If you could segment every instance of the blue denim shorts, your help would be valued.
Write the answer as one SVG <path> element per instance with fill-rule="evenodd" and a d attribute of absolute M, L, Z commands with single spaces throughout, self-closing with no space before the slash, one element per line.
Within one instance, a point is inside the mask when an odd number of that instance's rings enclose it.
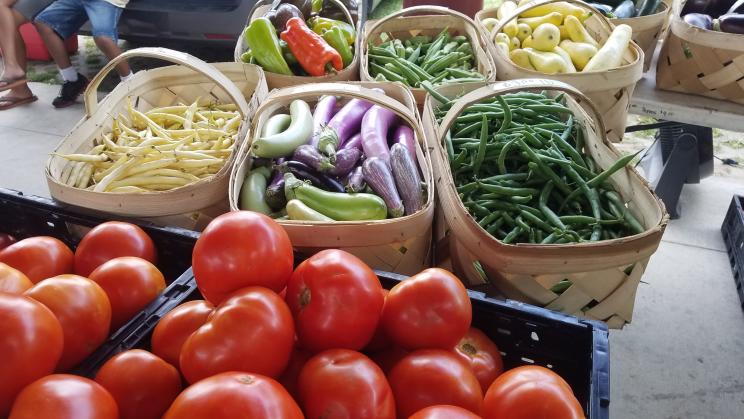
<path fill-rule="evenodd" d="M 37 15 L 35 20 L 44 23 L 53 29 L 58 35 L 64 39 L 68 38 L 75 33 L 90 19 L 92 33 L 94 37 L 100 36 L 107 37 L 115 41 L 118 41 L 117 25 L 123 9 L 116 6 L 104 0 L 57 0 Z"/>

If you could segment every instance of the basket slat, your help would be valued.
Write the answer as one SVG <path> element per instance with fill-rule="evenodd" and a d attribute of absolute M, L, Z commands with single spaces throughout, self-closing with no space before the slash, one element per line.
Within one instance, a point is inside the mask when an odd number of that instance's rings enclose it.
<path fill-rule="evenodd" d="M 670 4 L 672 0 L 663 0 L 660 4 L 660 10 L 656 13 L 644 16 L 622 19 L 609 19 L 614 25 L 625 24 L 629 25 L 632 29 L 632 39 L 644 51 L 644 72 L 649 69 L 657 46 L 666 28 L 669 19 L 671 8 Z"/>
<path fill-rule="evenodd" d="M 430 156 L 424 144 L 424 135 L 414 99 L 409 90 L 398 84 L 374 82 L 358 82 L 354 83 L 316 83 L 272 91 L 257 111 L 249 138 L 253 138 L 257 132 L 261 132 L 263 126 L 270 116 L 280 109 L 284 109 L 295 99 L 304 100 L 313 105 L 321 96 L 331 94 L 344 98 L 361 98 L 393 110 L 413 128 L 420 147 L 417 151 L 417 161 L 428 187 L 426 203 L 423 209 L 416 213 L 405 217 L 375 221 L 337 222 L 310 222 L 286 220 L 278 221 L 288 233 L 294 246 L 302 253 L 311 254 L 326 248 L 340 248 L 358 256 L 373 268 L 384 269 L 406 274 L 414 274 L 429 266 L 431 258 L 431 227 L 434 210 L 434 183 Z M 252 144 L 249 140 L 243 143 L 234 164 L 230 177 L 230 205 L 232 210 L 239 210 L 238 201 L 242 184 L 251 166 L 250 149 Z M 381 88 L 386 94 L 376 92 L 370 88 Z"/>
<path fill-rule="evenodd" d="M 565 245 L 503 244 L 481 228 L 469 214 L 458 196 L 441 141 L 454 120 L 465 107 L 489 97 L 508 92 L 543 89 L 568 93 L 567 104 L 574 112 L 575 119 L 584 126 L 588 152 L 600 168 L 608 167 L 619 158 L 619 154 L 604 135 L 601 115 L 589 99 L 567 84 L 549 80 L 516 80 L 507 82 L 501 82 L 474 90 L 472 86 L 438 88 L 445 97 L 459 97 L 442 122 L 437 124 L 434 114 L 436 102 L 431 96 L 427 100 L 423 115 L 428 144 L 437 176 L 438 203 L 436 219 L 445 221 L 446 228 L 437 230 L 435 241 L 438 247 L 437 254 L 447 256 L 455 271 L 473 288 L 492 292 L 496 290 L 508 297 L 562 311 L 608 322 L 611 327 L 619 327 L 631 321 L 635 294 L 642 273 L 660 241 L 668 219 L 661 202 L 634 169 L 627 168 L 616 173 L 610 180 L 629 207 L 646 229 L 644 233 L 613 240 Z M 564 278 L 573 282 L 560 296 L 549 289 Z M 488 278 L 483 278 L 473 267 L 474 261 L 479 261 Z"/>
<path fill-rule="evenodd" d="M 636 82 L 642 78 L 644 55 L 643 51 L 635 42 L 631 42 L 623 58 L 623 66 L 603 72 L 576 73 L 548 75 L 534 70 L 525 69 L 514 64 L 508 56 L 491 41 L 496 33 L 500 32 L 504 24 L 518 17 L 521 13 L 542 5 L 553 3 L 560 0 L 537 0 L 525 4 L 515 10 L 511 16 L 505 18 L 489 33 L 481 22 L 488 17 L 495 18 L 497 9 L 483 10 L 476 15 L 476 22 L 486 42 L 488 51 L 496 65 L 498 80 L 510 80 L 526 78 L 536 78 L 558 80 L 569 84 L 577 88 L 596 104 L 602 113 L 607 130 L 606 135 L 614 143 L 622 140 L 627 122 L 627 115 Z M 591 35 L 601 43 L 605 42 L 615 26 L 589 5 L 579 0 L 564 0 L 593 11 L 593 15 L 583 23 Z"/>

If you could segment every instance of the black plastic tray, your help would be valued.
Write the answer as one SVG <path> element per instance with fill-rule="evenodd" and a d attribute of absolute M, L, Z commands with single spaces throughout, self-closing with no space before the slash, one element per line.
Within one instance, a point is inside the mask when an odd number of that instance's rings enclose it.
<path fill-rule="evenodd" d="M 737 290 L 743 308 L 744 310 L 744 197 L 736 195 L 733 198 L 721 228 L 723 237 L 727 250 Z"/>
<path fill-rule="evenodd" d="M 610 386 L 608 329 L 604 323 L 582 319 L 530 305 L 510 300 L 503 301 L 491 299 L 478 292 L 468 290 L 473 306 L 473 325 L 479 328 L 495 341 L 504 355 L 505 369 L 527 364 L 535 364 L 549 367 L 562 376 L 571 386 L 590 419 L 609 419 Z M 184 302 L 202 298 L 193 279 L 186 273 L 166 290 L 165 294 L 171 298 L 149 314 L 143 322 L 127 336 L 117 342 L 103 346 L 88 359 L 95 362 L 83 366 L 82 374 L 92 377 L 109 358 L 123 351 L 136 348 L 149 349 L 150 339 L 153 329 L 161 318 L 172 309 Z M 384 287 L 391 288 L 406 277 L 397 274 L 376 271 Z"/>
<path fill-rule="evenodd" d="M 49 199 L 36 196 L 27 196 L 20 192 L 0 187 L 0 232 L 10 234 L 19 239 L 42 235 L 55 237 L 74 249 L 84 233 L 88 229 L 106 221 L 116 220 L 131 222 L 141 227 L 153 240 L 158 252 L 158 267 L 164 275 L 166 282 L 169 286 L 166 291 L 190 268 L 192 250 L 199 233 L 179 228 L 160 227 L 151 223 L 118 217 L 110 214 L 83 210 L 77 207 L 70 209 L 60 205 Z M 115 344 L 141 324 L 150 313 L 161 307 L 163 302 L 172 299 L 176 295 L 168 295 L 165 291 L 159 297 L 122 327 L 112 333 L 102 347 Z M 191 279 L 190 270 L 184 280 Z M 80 365 L 87 365 L 91 362 L 86 360 Z M 73 372 L 79 372 L 76 368 Z"/>

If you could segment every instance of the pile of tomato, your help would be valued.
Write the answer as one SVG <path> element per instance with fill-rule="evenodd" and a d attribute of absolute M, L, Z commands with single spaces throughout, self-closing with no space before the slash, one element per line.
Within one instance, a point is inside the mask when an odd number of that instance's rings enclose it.
<path fill-rule="evenodd" d="M 367 419 L 405 418 L 426 419 L 490 418 L 531 419 L 577 419 L 585 416 L 569 385 L 551 370 L 536 366 L 524 366 L 504 371 L 498 346 L 479 330 L 471 327 L 472 307 L 466 289 L 454 275 L 442 269 L 430 268 L 397 284 L 390 291 L 384 290 L 374 272 L 358 258 L 341 250 L 323 250 L 294 267 L 293 248 L 286 233 L 276 222 L 261 214 L 244 211 L 218 216 L 203 232 L 193 250 L 193 271 L 203 300 L 188 301 L 164 315 L 152 333 L 150 351 L 135 349 L 118 354 L 103 365 L 94 380 L 74 376 L 35 371 L 36 377 L 25 374 L 12 407 L 10 418 L 168 418 Z M 35 305 L 30 298 L 15 296 L 26 305 Z M 4 398 L 8 389 L 0 387 Z"/>
<path fill-rule="evenodd" d="M 155 265 L 156 249 L 150 237 L 136 225 L 118 222 L 108 222 L 95 227 L 84 236 L 74 252 L 60 240 L 46 236 L 31 237 L 18 241 L 4 233 L 0 237 L 0 350 L 3 366 L 0 373 L 0 418 L 8 415 L 12 408 L 11 418 L 31 417 L 46 418 L 66 417 L 63 411 L 45 414 L 43 399 L 49 385 L 36 380 L 53 373 L 69 371 L 87 357 L 116 330 L 127 322 L 165 289 L 165 278 Z M 62 386 L 65 392 L 68 384 Z"/>

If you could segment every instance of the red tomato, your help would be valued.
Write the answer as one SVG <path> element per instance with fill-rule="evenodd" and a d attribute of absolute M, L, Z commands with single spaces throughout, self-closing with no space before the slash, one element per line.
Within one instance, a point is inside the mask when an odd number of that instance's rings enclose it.
<path fill-rule="evenodd" d="M 63 332 L 59 322 L 52 312 L 42 304 L 28 297 L 0 292 L 0 357 L 2 364 L 0 371 L 0 417 L 6 417 L 9 411 L 14 398 L 24 387 L 35 380 L 53 372 L 61 356 L 63 347 Z"/>
<path fill-rule="evenodd" d="M 279 293 L 286 285 L 292 273 L 293 265 L 293 251 L 289 237 L 282 227 L 272 219 L 262 214 L 248 211 L 238 211 L 221 215 L 210 222 L 197 241 L 193 251 L 192 261 L 194 274 L 199 289 L 207 301 L 218 304 L 234 291 L 247 286 L 263 286 Z"/>
<path fill-rule="evenodd" d="M 294 327 L 290 311 L 285 302 L 274 292 L 262 287 L 247 287 L 236 292 L 221 304 L 204 324 L 184 342 L 180 355 L 180 368 L 185 378 L 191 383 L 221 372 L 232 371 L 252 372 L 277 378 L 287 366 L 294 343 Z"/>
<path fill-rule="evenodd" d="M 230 419 L 241 418 L 304 419 L 302 412 L 296 403 L 282 386 L 273 379 L 260 375 L 235 372 L 225 372 L 202 380 L 190 386 L 179 395 L 166 413 L 163 419 Z"/>
<path fill-rule="evenodd" d="M 349 419 L 395 419 L 395 403 L 392 392 L 383 372 L 375 363 L 361 353 L 344 349 L 332 349 L 320 353 L 306 363 L 299 376 L 299 388 L 303 411 L 308 419 L 324 419 L 328 418 Z"/>
<path fill-rule="evenodd" d="M 0 250 L 1 250 L 15 243 L 16 239 L 12 236 L 8 234 L 2 233 L 0 233 Z"/>
<path fill-rule="evenodd" d="M 311 354 L 296 347 L 293 350 L 287 367 L 278 380 L 290 394 L 294 399 L 299 400 L 299 394 L 298 381 L 300 373 L 305 364 L 312 356 Z"/>
<path fill-rule="evenodd" d="M 528 365 L 515 368 L 507 371 L 500 375 L 491 385 L 486 393 L 482 413 L 483 419 L 498 419 L 507 417 L 511 419 L 581 419 L 585 417 L 582 407 L 574 395 L 568 383 L 556 373 L 544 367 Z"/>
<path fill-rule="evenodd" d="M 103 289 L 93 281 L 76 275 L 67 274 L 58 276 L 41 281 L 25 292 L 26 295 L 42 303 L 54 313 L 62 327 L 64 335 L 64 347 L 62 356 L 57 367 L 57 371 L 65 371 L 75 366 L 89 355 L 106 340 L 109 334 L 111 317 L 111 306 Z"/>
<path fill-rule="evenodd" d="M 490 385 L 503 371 L 503 363 L 501 355 L 497 346 L 491 339 L 480 330 L 475 328 L 470 328 L 468 332 L 460 341 L 455 348 L 455 353 L 459 355 L 464 361 L 470 365 L 474 373 L 481 385 L 484 395 Z"/>
<path fill-rule="evenodd" d="M 157 261 L 157 254 L 155 246 L 150 237 L 138 226 L 125 222 L 111 221 L 100 224 L 89 231 L 82 239 L 75 252 L 75 274 L 87 277 L 98 267 L 109 260 L 119 257 L 128 256 L 138 257 L 153 263 Z"/>
<path fill-rule="evenodd" d="M 461 407 L 475 413 L 480 413 L 483 395 L 479 382 L 466 363 L 459 359 L 459 357 L 451 352 L 437 349 L 421 349 L 413 352 L 398 362 L 393 368 L 388 377 L 396 402 L 398 417 L 405 418 L 426 407 L 445 404 Z"/>
<path fill-rule="evenodd" d="M 53 374 L 42 378 L 29 385 L 20 392 L 13 405 L 9 419 L 119 419 L 117 404 L 107 390 L 92 380 L 78 376 L 63 374 Z"/>
<path fill-rule="evenodd" d="M 479 416 L 465 409 L 456 406 L 446 405 L 436 405 L 420 410 L 407 419 L 481 419 Z"/>
<path fill-rule="evenodd" d="M 33 286 L 33 283 L 29 280 L 27 276 L 20 271 L 4 263 L 0 263 L 0 292 L 15 294 L 21 294 L 25 291 Z"/>
<path fill-rule="evenodd" d="M 311 257 L 299 265 L 293 274 L 287 287 L 287 301 L 296 322 L 298 342 L 300 346 L 313 352 L 336 348 L 359 350 L 369 343 L 377 327 L 384 302 L 381 285 L 375 273 L 362 261 L 349 253 L 339 250 L 324 250 Z"/>
<path fill-rule="evenodd" d="M 370 358 L 385 372 L 386 376 L 398 362 L 410 353 L 406 350 L 396 346 L 394 346 L 385 350 L 370 354 Z"/>
<path fill-rule="evenodd" d="M 364 349 L 365 352 L 377 352 L 385 350 L 390 348 L 394 345 L 392 341 L 385 331 L 381 321 L 379 321 L 375 333 L 370 341 Z M 383 297 L 386 298 L 389 292 L 389 290 L 383 289 Z M 383 306 L 383 312 L 384 310 L 384 304 Z"/>
<path fill-rule="evenodd" d="M 179 359 L 182 346 L 188 337 L 205 323 L 210 315 L 214 310 L 214 306 L 210 303 L 204 300 L 197 300 L 184 303 L 175 308 L 162 317 L 154 329 L 151 339 L 151 348 L 153 353 L 172 365 L 179 366 Z"/>
<path fill-rule="evenodd" d="M 430 268 L 401 282 L 392 288 L 386 299 L 382 320 L 385 331 L 393 341 L 406 349 L 438 348 L 451 350 L 467 332 L 472 318 L 472 307 L 467 291 L 460 281 L 451 273 L 439 268 Z"/>
<path fill-rule="evenodd" d="M 64 243 L 54 237 L 40 236 L 25 239 L 11 245 L 0 251 L 0 261 L 24 273 L 31 281 L 35 283 L 47 278 L 72 272 L 73 264 L 73 253 Z"/>
<path fill-rule="evenodd" d="M 181 391 L 181 377 L 176 368 L 149 352 L 142 350 L 135 349 L 118 354 L 107 361 L 96 374 L 95 381 L 109 391 L 119 407 L 119 414 L 121 419 L 160 419 Z"/>
<path fill-rule="evenodd" d="M 146 260 L 136 257 L 119 257 L 103 263 L 90 274 L 89 278 L 98 284 L 103 288 L 110 300 L 112 313 L 111 329 L 115 330 L 124 325 L 151 302 L 165 289 L 166 285 L 163 275 L 154 265 Z"/>

